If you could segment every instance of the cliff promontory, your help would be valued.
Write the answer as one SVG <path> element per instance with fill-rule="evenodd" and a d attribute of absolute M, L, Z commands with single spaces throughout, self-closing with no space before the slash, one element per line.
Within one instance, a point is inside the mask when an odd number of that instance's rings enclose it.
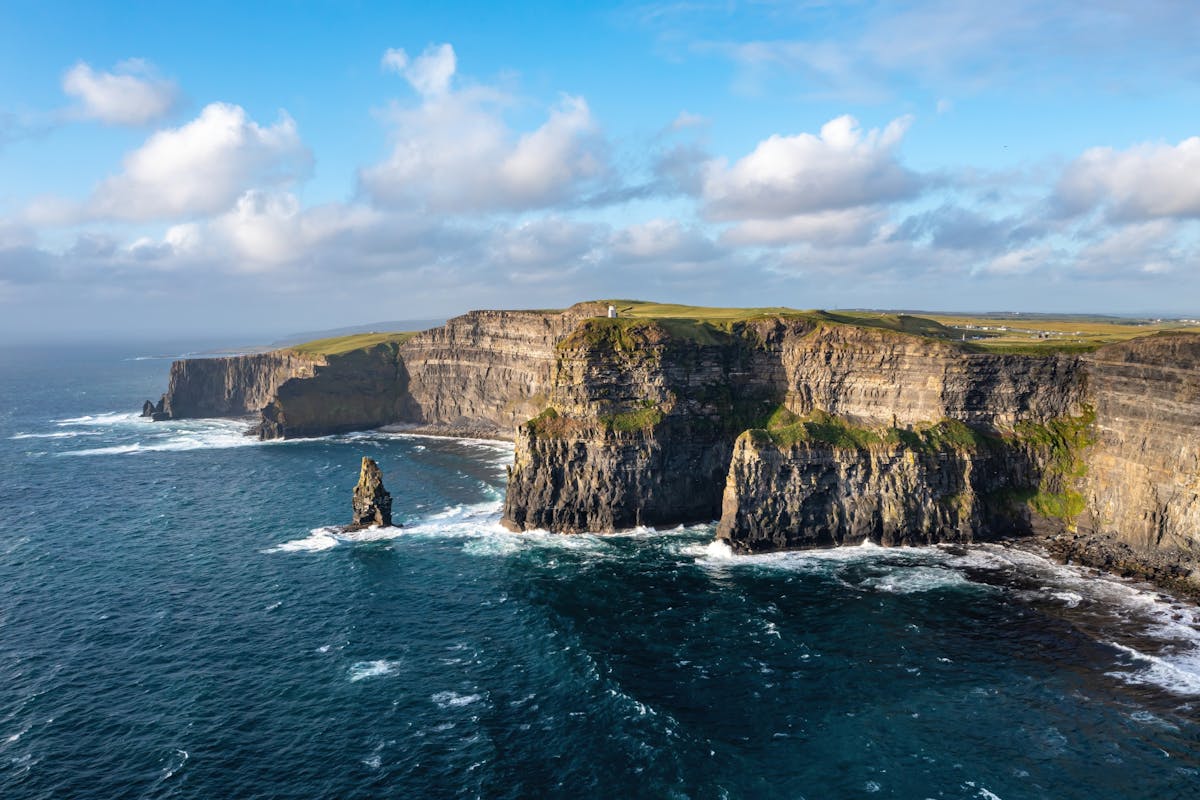
<path fill-rule="evenodd" d="M 598 531 L 719 519 L 718 535 L 739 552 L 871 542 L 890 544 L 961 542 L 1039 532 L 1053 535 L 1081 561 L 1085 542 L 1107 542 L 1188 564 L 1200 551 L 1200 336 L 1193 332 L 1143 336 L 1104 346 L 989 347 L 965 341 L 966 333 L 917 317 L 760 310 L 681 309 L 616 301 L 626 313 L 609 318 L 606 303 L 583 303 L 561 312 L 476 311 L 419 334 L 348 337 L 260 355 L 175 363 L 161 412 L 168 417 L 261 414 L 255 432 L 264 439 L 309 436 L 396 424 L 453 434 L 487 435 L 516 441 L 502 521 L 513 530 Z"/>

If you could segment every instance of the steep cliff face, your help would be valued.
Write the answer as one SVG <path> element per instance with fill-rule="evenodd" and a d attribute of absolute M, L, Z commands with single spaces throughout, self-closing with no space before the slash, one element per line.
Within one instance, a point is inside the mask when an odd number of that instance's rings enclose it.
<path fill-rule="evenodd" d="M 311 376 L 324 359 L 285 350 L 259 354 L 217 358 L 190 359 L 175 361 L 171 367 L 168 388 L 162 399 L 164 417 L 173 419 L 240 416 L 256 413 L 269 403 L 281 385 L 290 379 Z"/>
<path fill-rule="evenodd" d="M 556 359 L 555 344 L 583 318 L 601 313 L 598 304 L 580 304 L 562 312 L 475 311 L 450 320 L 445 326 L 422 332 L 400 344 L 388 343 L 330 356 L 310 373 L 282 383 L 263 410 L 258 432 L 262 438 L 287 438 L 323 435 L 399 423 L 412 424 L 445 433 L 511 438 L 515 427 L 544 408 Z"/>
<path fill-rule="evenodd" d="M 599 304 L 579 304 L 561 313 L 518 311 L 476 311 L 450 320 L 445 326 L 421 333 L 401 347 L 400 355 L 408 377 L 404 402 L 395 420 L 444 429 L 511 438 L 516 427 L 543 410 L 550 395 L 552 371 L 556 362 L 555 344 L 584 318 L 603 313 Z"/>
<path fill-rule="evenodd" d="M 815 441 L 781 442 L 765 430 L 750 430 L 737 438 L 725 487 L 718 536 L 729 543 L 736 553 L 857 544 L 868 541 L 884 545 L 912 545 L 942 542 L 965 542 L 1030 532 L 1034 519 L 1022 500 L 1035 494 L 1043 479 L 1042 456 L 1036 449 L 978 437 L 978 441 L 948 442 L 911 436 L 911 441 L 875 441 L 855 445 Z"/>
<path fill-rule="evenodd" d="M 798 515 L 774 516 L 773 498 L 786 474 L 847 492 L 902 492 L 928 483 L 931 499 L 948 490 L 947 452 L 910 459 L 911 451 L 822 451 L 808 446 L 788 452 L 753 447 L 754 438 L 739 440 L 740 459 L 734 455 L 734 441 L 748 428 L 762 427 L 776 407 L 799 416 L 821 411 L 853 424 L 902 430 L 951 418 L 983 431 L 997 431 L 1080 412 L 1084 383 L 1077 358 L 1001 356 L 968 353 L 953 345 L 889 331 L 786 318 L 752 320 L 722 329 L 681 320 L 591 320 L 560 343 L 549 414 L 520 428 L 504 517 L 509 527 L 573 531 L 722 518 L 721 498 L 727 483 L 746 493 L 738 513 L 723 524 L 724 536 L 736 542 L 771 528 L 798 529 L 819 515 L 816 502 L 852 529 L 829 528 L 835 542 L 873 526 L 875 542 L 903 535 L 857 514 L 837 516 L 833 500 L 812 498 Z M 1029 472 L 1023 449 L 1009 454 L 964 456 L 957 465 L 959 485 L 980 457 L 991 466 L 984 473 Z M 932 516 L 919 530 L 960 531 L 998 512 L 990 508 L 973 509 L 964 521 Z M 752 548 L 798 546 L 808 535 L 783 532 L 773 539 L 756 538 Z M 829 467 L 820 479 L 789 467 L 793 457 L 815 469 L 818 463 Z M 999 477 L 986 491 L 1011 488 Z M 881 509 L 903 501 L 883 498 Z"/>
<path fill-rule="evenodd" d="M 543 413 L 519 428 L 504 509 L 504 524 L 515 530 L 543 528 L 566 532 L 612 530 L 616 528 L 709 520 L 717 515 L 733 441 L 738 432 L 769 411 L 781 399 L 782 385 L 778 360 L 763 344 L 762 332 L 744 325 L 728 331 L 684 321 L 618 320 L 587 320 L 557 346 L 558 354 L 548 406 Z"/>
<path fill-rule="evenodd" d="M 254 431 L 263 439 L 294 438 L 369 429 L 396 421 L 405 402 L 406 375 L 395 344 L 390 342 L 325 357 L 308 371 L 282 382 L 261 410 L 261 421 Z"/>
<path fill-rule="evenodd" d="M 1161 334 L 1105 347 L 1086 357 L 1091 398 L 1096 410 L 1096 442 L 1089 452 L 1083 490 L 1088 508 L 1083 527 L 1095 532 L 1110 533 L 1137 548 L 1178 549 L 1200 558 L 1200 334 Z"/>
<path fill-rule="evenodd" d="M 969 353 L 952 344 L 889 331 L 841 325 L 820 326 L 803 335 L 784 335 L 776 345 L 786 375 L 789 409 L 800 415 L 816 409 L 872 424 L 909 425 L 949 418 L 986 428 L 1011 428 L 1022 419 L 1048 419 L 1076 412 L 1082 397 L 1083 383 L 1078 358 L 1071 356 L 1039 357 Z"/>

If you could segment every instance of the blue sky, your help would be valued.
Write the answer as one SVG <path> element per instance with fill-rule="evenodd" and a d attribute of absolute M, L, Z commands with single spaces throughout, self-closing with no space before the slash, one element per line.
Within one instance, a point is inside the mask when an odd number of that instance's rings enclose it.
<path fill-rule="evenodd" d="M 450 315 L 475 307 L 549 307 L 604 295 L 715 304 L 1200 315 L 1200 55 L 1200 15 L 1186 2 L 807 2 L 527 3 L 509 10 L 492 3 L 34 3 L 17 1 L 0 8 L 0 328 L 3 335 L 265 335 L 372 321 Z"/>

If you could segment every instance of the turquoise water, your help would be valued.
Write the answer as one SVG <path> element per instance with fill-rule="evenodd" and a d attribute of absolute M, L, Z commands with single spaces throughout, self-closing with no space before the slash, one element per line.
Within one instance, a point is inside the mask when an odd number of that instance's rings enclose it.
<path fill-rule="evenodd" d="M 143 422 L 133 412 L 164 387 L 168 362 L 136 346 L 0 352 L 0 798 L 692 797 L 1101 798 L 1200 796 L 1200 615 L 1149 590 L 1054 565 L 1033 551 L 996 547 L 903 549 L 858 548 L 734 559 L 712 542 L 712 526 L 601 537 L 506 534 L 497 524 L 508 447 L 380 433 L 264 445 L 244 438 L 238 421 Z M 361 455 L 378 459 L 404 528 L 339 537 L 324 527 L 345 521 Z"/>

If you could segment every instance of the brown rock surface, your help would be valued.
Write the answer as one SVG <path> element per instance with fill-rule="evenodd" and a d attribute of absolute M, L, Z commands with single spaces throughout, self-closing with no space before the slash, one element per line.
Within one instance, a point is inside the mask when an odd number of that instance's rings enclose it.
<path fill-rule="evenodd" d="M 372 527 L 392 527 L 392 497 L 383 486 L 381 470 L 376 462 L 368 457 L 363 457 L 358 482 L 353 493 L 353 514 L 352 523 L 343 529 L 350 532 Z"/>

